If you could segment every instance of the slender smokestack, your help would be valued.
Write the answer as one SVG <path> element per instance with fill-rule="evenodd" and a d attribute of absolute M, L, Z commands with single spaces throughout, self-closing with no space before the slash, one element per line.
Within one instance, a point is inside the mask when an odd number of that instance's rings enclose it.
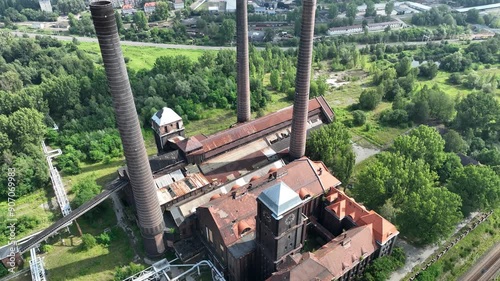
<path fill-rule="evenodd" d="M 308 113 L 308 105 L 310 85 L 311 67 L 313 48 L 313 41 L 316 5 L 316 0 L 302 0 L 303 6 L 301 30 L 298 57 L 296 80 L 296 89 L 294 101 L 289 154 L 291 159 L 296 159 L 302 157 L 305 153 Z"/>
<path fill-rule="evenodd" d="M 152 174 L 141 132 L 135 105 L 120 45 L 114 12 L 111 2 L 107 1 L 98 1 L 90 4 L 90 9 L 100 47 L 109 86 L 112 97 L 116 119 L 122 142 L 128 169 L 128 173 L 135 201 L 141 233 L 144 239 L 146 254 L 151 257 L 160 256 L 165 250 L 163 239 L 164 223 L 156 193 Z"/>
<path fill-rule="evenodd" d="M 250 120 L 251 116 L 250 105 L 250 93 L 249 70 L 248 36 L 247 4 L 247 0 L 236 0 L 236 18 L 237 22 L 236 26 L 237 30 L 237 122 L 241 123 Z"/>

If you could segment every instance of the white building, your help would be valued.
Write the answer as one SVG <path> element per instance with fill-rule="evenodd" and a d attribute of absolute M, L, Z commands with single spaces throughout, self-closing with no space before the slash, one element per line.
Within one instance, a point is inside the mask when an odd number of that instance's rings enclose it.
<path fill-rule="evenodd" d="M 39 0 L 40 9 L 45 12 L 51 12 L 53 11 L 52 8 L 50 1 L 51 0 Z"/>
<path fill-rule="evenodd" d="M 364 29 L 362 25 L 355 25 L 351 26 L 333 28 L 328 29 L 328 35 L 332 36 L 339 35 L 346 35 L 363 33 Z M 401 22 L 395 21 L 390 21 L 392 22 L 388 22 L 368 24 L 366 27 L 369 33 L 370 32 L 382 31 L 384 30 L 388 27 L 390 27 L 392 31 L 393 30 L 401 28 L 405 27 L 403 26 L 405 25 Z"/>
<path fill-rule="evenodd" d="M 156 2 L 149 2 L 144 4 L 144 12 L 148 14 L 149 14 L 153 13 L 156 9 Z"/>
<path fill-rule="evenodd" d="M 236 0 L 226 0 L 226 12 L 236 12 Z"/>
<path fill-rule="evenodd" d="M 179 10 L 184 9 L 185 5 L 184 6 L 184 1 L 182 0 L 174 0 L 173 7 L 174 5 L 174 10 Z"/>
<path fill-rule="evenodd" d="M 479 10 L 477 11 L 482 11 L 492 9 L 496 9 L 500 8 L 500 3 L 497 3 L 493 4 L 479 6 L 471 7 L 455 9 L 457 12 L 461 13 L 465 13 L 472 9 Z"/>
<path fill-rule="evenodd" d="M 122 12 L 122 15 L 132 15 L 136 13 L 136 9 L 134 9 L 132 5 L 128 4 L 127 5 L 123 5 L 121 12 Z"/>
<path fill-rule="evenodd" d="M 408 1 L 404 3 L 409 7 L 417 10 L 422 12 L 425 11 L 429 11 L 432 7 L 418 3 L 414 2 L 413 2 Z"/>

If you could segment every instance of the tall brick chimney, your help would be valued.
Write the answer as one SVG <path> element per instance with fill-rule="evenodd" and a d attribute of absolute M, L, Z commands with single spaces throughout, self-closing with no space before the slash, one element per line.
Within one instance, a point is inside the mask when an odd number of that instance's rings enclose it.
<path fill-rule="evenodd" d="M 250 92 L 249 69 L 248 33 L 247 4 L 247 0 L 236 0 L 236 18 L 237 40 L 237 117 L 237 122 L 240 123 L 249 121 L 251 117 L 250 102 Z"/>
<path fill-rule="evenodd" d="M 291 159 L 297 159 L 305 155 L 305 151 L 308 115 L 308 105 L 310 85 L 311 71 L 313 48 L 313 41 L 315 17 L 316 5 L 316 0 L 302 0 L 303 6 L 301 30 L 298 57 L 293 113 L 289 154 Z"/>
<path fill-rule="evenodd" d="M 123 146 L 130 182 L 132 188 L 137 211 L 139 227 L 144 240 L 146 254 L 151 257 L 160 257 L 165 251 L 163 236 L 165 227 L 161 210 L 156 194 L 153 178 L 142 135 L 126 68 L 119 41 L 119 37 L 113 7 L 110 1 L 98 1 L 90 4 L 90 9 L 100 47 L 109 86 L 112 97 L 116 120 Z"/>

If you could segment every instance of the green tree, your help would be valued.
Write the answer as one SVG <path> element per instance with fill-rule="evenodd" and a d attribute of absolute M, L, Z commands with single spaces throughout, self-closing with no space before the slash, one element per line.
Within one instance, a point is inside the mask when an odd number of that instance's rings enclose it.
<path fill-rule="evenodd" d="M 351 138 L 348 130 L 339 122 L 335 122 L 319 129 L 313 132 L 307 140 L 306 153 L 311 159 L 316 160 L 323 161 L 327 167 L 331 170 L 338 179 L 345 184 L 349 183 L 350 178 L 352 173 L 355 161 L 355 157 L 350 140 Z"/>
<path fill-rule="evenodd" d="M 401 212 L 397 218 L 397 223 L 402 234 L 407 237 L 416 244 L 427 244 L 436 242 L 440 239 L 450 234 L 463 216 L 460 212 L 461 202 L 460 196 L 447 190 L 446 188 L 427 187 L 411 193 L 408 197 L 406 201 L 401 207 Z"/>
<path fill-rule="evenodd" d="M 466 143 L 457 131 L 453 130 L 448 131 L 443 137 L 445 141 L 445 151 L 459 153 L 459 152 L 464 153 L 467 151 L 468 147 L 467 142 Z"/>
<path fill-rule="evenodd" d="M 477 160 L 481 162 L 483 164 L 493 166 L 500 166 L 500 150 L 496 148 L 486 149 L 486 148 L 481 150 L 477 156 Z"/>
<path fill-rule="evenodd" d="M 333 19 L 337 17 L 339 13 L 339 11 L 338 6 L 334 3 L 330 5 L 329 6 L 328 11 L 328 15 L 330 19 Z"/>
<path fill-rule="evenodd" d="M 372 17 L 376 15 L 376 11 L 374 2 L 367 0 L 366 3 L 366 7 L 367 5 L 364 17 Z"/>
<path fill-rule="evenodd" d="M 7 175 L 9 168 L 15 168 L 16 172 L 16 196 L 22 196 L 30 193 L 39 188 L 43 188 L 48 184 L 49 180 L 47 164 L 38 144 L 36 146 L 32 144 L 24 147 L 25 151 L 30 146 L 30 155 L 23 153 L 14 156 L 6 161 L 7 163 L 3 164 L 0 169 L 3 174 Z M 0 197 L 7 198 L 8 189 L 4 188 L 8 186 L 7 177 L 3 177 L 5 178 L 0 180 Z"/>
<path fill-rule="evenodd" d="M 454 153 L 446 153 L 445 159 L 442 165 L 437 171 L 437 172 L 439 176 L 439 180 L 441 184 L 445 184 L 454 172 L 462 168 L 464 166 L 462 166 L 460 158 Z"/>
<path fill-rule="evenodd" d="M 394 208 L 399 208 L 403 204 L 410 193 L 426 187 L 432 187 L 437 179 L 437 174 L 431 171 L 428 165 L 421 159 L 413 161 L 395 153 L 386 153 L 379 154 L 376 161 L 371 163 L 362 170 L 357 177 L 357 183 L 353 189 L 356 199 L 372 209 L 378 210 L 390 198 Z"/>
<path fill-rule="evenodd" d="M 235 36 L 236 32 L 236 24 L 235 20 L 231 19 L 224 19 L 220 28 L 220 32 L 219 34 L 221 41 L 222 44 L 225 44 L 231 42 Z"/>
<path fill-rule="evenodd" d="M 438 72 L 438 67 L 436 63 L 434 61 L 430 60 L 430 61 L 424 63 L 419 66 L 419 76 L 426 77 L 424 78 L 432 79 L 436 77 Z"/>
<path fill-rule="evenodd" d="M 418 128 L 411 131 L 409 135 L 400 136 L 395 139 L 392 149 L 394 152 L 414 160 L 421 159 L 430 166 L 431 170 L 436 171 L 442 164 L 445 158 L 444 148 L 445 142 L 434 127 L 420 126 Z"/>
<path fill-rule="evenodd" d="M 363 90 L 359 98 L 359 105 L 361 109 L 367 110 L 371 110 L 375 109 L 377 105 L 381 102 L 382 98 L 382 96 L 375 90 Z"/>
<path fill-rule="evenodd" d="M 148 26 L 148 21 L 146 16 L 144 12 L 143 11 L 139 11 L 135 13 L 133 17 L 133 22 L 138 30 L 147 30 Z"/>
<path fill-rule="evenodd" d="M 281 84 L 279 78 L 280 78 L 279 71 L 275 69 L 271 71 L 270 76 L 270 84 L 273 89 L 278 90 Z"/>
<path fill-rule="evenodd" d="M 124 28 L 123 21 L 121 15 L 118 11 L 115 11 L 115 18 L 116 20 L 117 28 L 120 33 L 123 32 Z"/>
<path fill-rule="evenodd" d="M 21 108 L 9 116 L 8 120 L 7 131 L 10 139 L 15 141 L 13 143 L 18 151 L 24 151 L 29 144 L 34 144 L 39 145 L 45 133 L 46 128 L 43 122 L 44 117 L 41 113 L 33 109 L 27 108 Z"/>
<path fill-rule="evenodd" d="M 77 14 L 81 11 L 85 11 L 85 4 L 83 0 L 58 0 L 56 5 L 57 9 L 60 12 L 65 15 L 69 14 L 70 13 Z"/>
<path fill-rule="evenodd" d="M 354 2 L 349 2 L 349 3 L 346 8 L 346 17 L 348 18 L 352 18 L 354 19 L 357 13 L 357 4 Z"/>
<path fill-rule="evenodd" d="M 356 110 L 352 112 L 353 118 L 353 124 L 356 126 L 362 126 L 366 121 L 366 116 L 363 111 L 359 110 Z"/>
<path fill-rule="evenodd" d="M 169 5 L 165 2 L 160 1 L 156 2 L 156 8 L 150 18 L 151 21 L 160 21 L 168 19 L 169 11 Z"/>
<path fill-rule="evenodd" d="M 500 117 L 500 105 L 492 94 L 478 93 L 469 94 L 456 105 L 457 113 L 454 122 L 454 126 L 460 131 L 464 132 L 468 130 L 472 131 L 473 134 L 486 140 L 493 138 L 498 132 L 498 121 Z"/>
<path fill-rule="evenodd" d="M 385 12 L 387 16 L 390 16 L 391 15 L 394 8 L 394 2 L 392 1 L 388 2 L 387 1 L 385 8 Z"/>
<path fill-rule="evenodd" d="M 453 98 L 449 95 L 442 91 L 438 89 L 432 89 L 428 94 L 428 103 L 430 111 L 430 115 L 435 118 L 443 122 L 447 122 L 451 120 L 455 112 L 455 102 Z"/>
<path fill-rule="evenodd" d="M 17 72 L 12 70 L 9 70 L 5 72 L 0 74 L 0 90 L 9 91 L 16 91 L 20 90 L 23 86 L 23 83 L 20 76 Z"/>
<path fill-rule="evenodd" d="M 87 177 L 80 181 L 76 184 L 73 186 L 72 190 L 75 194 L 75 197 L 72 202 L 77 208 L 94 197 L 101 192 L 101 187 L 96 183 L 94 178 L 90 177 Z"/>
<path fill-rule="evenodd" d="M 274 38 L 275 34 L 275 30 L 271 28 L 266 28 L 264 31 L 264 39 L 263 37 L 264 42 L 272 42 Z"/>
<path fill-rule="evenodd" d="M 401 59 L 400 59 L 398 63 L 395 66 L 395 67 L 398 77 L 402 77 L 405 76 L 409 74 L 412 68 L 411 69 L 411 64 L 413 59 L 410 57 L 405 57 Z"/>
<path fill-rule="evenodd" d="M 477 166 L 469 165 L 460 170 L 456 171 L 451 177 L 447 186 L 449 190 L 456 193 L 461 197 L 463 202 L 462 211 L 465 216 L 476 210 L 485 210 L 496 207 L 500 204 L 500 175 L 496 174 L 490 167 L 484 166 Z"/>
<path fill-rule="evenodd" d="M 60 121 L 64 115 L 70 119 L 74 118 L 73 114 L 76 107 L 80 105 L 80 92 L 81 90 L 79 81 L 75 76 L 69 75 L 62 75 L 46 80 L 42 85 L 42 89 L 48 102 L 51 116 L 56 120 Z"/>

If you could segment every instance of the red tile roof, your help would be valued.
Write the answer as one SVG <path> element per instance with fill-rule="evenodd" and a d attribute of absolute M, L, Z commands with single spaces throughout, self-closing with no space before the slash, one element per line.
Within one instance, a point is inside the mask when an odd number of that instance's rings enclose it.
<path fill-rule="evenodd" d="M 145 7 L 155 7 L 156 6 L 156 2 L 147 2 L 149 3 L 145 3 L 144 6 Z"/>
<path fill-rule="evenodd" d="M 288 268 L 274 274 L 268 279 L 269 281 L 288 280 L 332 280 L 341 277 L 346 272 L 355 266 L 362 260 L 374 252 L 378 247 L 372 236 L 372 229 L 371 224 L 359 227 L 353 228 L 340 235 L 325 245 L 314 253 L 309 252 L 303 255 L 297 265 L 292 265 Z"/>
<path fill-rule="evenodd" d="M 247 191 L 248 185 L 243 186 L 231 191 L 228 195 L 217 198 L 198 208 L 207 210 L 217 226 L 226 247 L 230 246 L 240 239 L 237 228 L 239 221 L 244 220 L 250 227 L 253 232 L 255 229 L 255 218 L 257 211 L 257 203 L 256 199 L 263 190 L 276 183 L 276 180 L 269 182 L 267 175 L 251 182 L 252 185 L 257 188 Z M 339 185 L 341 182 L 329 173 L 324 171 L 328 171 L 322 162 L 316 162 L 304 157 L 288 164 L 277 171 L 278 174 L 283 174 L 278 180 L 284 182 L 293 190 L 299 194 L 300 188 L 305 188 L 310 192 L 313 197 L 319 196 L 329 189 Z M 236 197 L 233 199 L 231 192 L 236 192 Z M 320 167 L 322 172 L 319 175 Z"/>
<path fill-rule="evenodd" d="M 373 230 L 374 238 L 382 244 L 383 244 L 399 233 L 394 225 L 384 218 L 372 210 L 367 212 L 366 208 L 358 203 L 352 198 L 346 195 L 342 192 L 338 190 L 331 190 L 327 196 L 327 198 L 334 198 L 331 202 L 335 202 L 325 208 L 333 212 L 339 219 L 343 219 L 345 217 L 349 217 L 359 226 L 373 224 Z"/>
<path fill-rule="evenodd" d="M 132 5 L 128 4 L 124 5 L 123 5 L 122 9 L 125 10 L 132 9 L 133 8 Z"/>

